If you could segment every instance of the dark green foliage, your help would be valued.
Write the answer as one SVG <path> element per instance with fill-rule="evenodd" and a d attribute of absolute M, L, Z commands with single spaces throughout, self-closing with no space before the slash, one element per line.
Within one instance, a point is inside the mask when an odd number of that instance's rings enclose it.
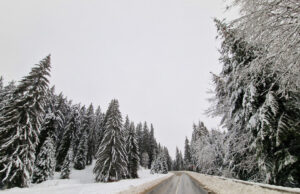
<path fill-rule="evenodd" d="M 10 187 L 17 186 L 26 188 L 31 181 L 35 158 L 35 147 L 37 146 L 40 126 L 43 117 L 45 104 L 45 97 L 48 87 L 48 77 L 50 74 L 50 56 L 48 56 L 32 69 L 30 73 L 25 77 L 21 81 L 14 91 L 11 97 L 1 110 L 0 127 L 0 170 L 0 180 L 5 187 Z"/>

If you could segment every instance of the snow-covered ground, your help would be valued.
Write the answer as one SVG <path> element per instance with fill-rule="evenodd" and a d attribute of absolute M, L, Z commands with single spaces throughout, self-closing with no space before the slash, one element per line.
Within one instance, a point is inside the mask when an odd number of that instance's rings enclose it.
<path fill-rule="evenodd" d="M 266 184 L 256 183 L 244 181 L 233 179 L 229 179 L 221 177 L 206 175 L 193 172 L 186 172 L 195 179 L 199 181 L 203 187 L 204 188 L 218 194 L 240 194 L 244 193 L 251 194 L 273 194 L 294 193 L 298 193 L 300 194 L 300 188 L 292 188 L 277 186 L 270 185 Z"/>
<path fill-rule="evenodd" d="M 136 179 L 127 179 L 116 182 L 108 183 L 95 183 L 94 178 L 93 169 L 93 165 L 90 166 L 87 166 L 87 168 L 83 170 L 78 170 L 72 169 L 70 179 L 59 179 L 59 173 L 55 173 L 53 180 L 49 180 L 39 184 L 33 184 L 28 188 L 14 188 L 1 191 L 0 190 L 0 194 L 107 194 L 116 193 L 134 188 L 135 187 L 162 179 L 164 177 L 170 176 L 170 174 L 150 174 L 150 170 L 140 169 L 138 172 L 140 178 Z"/>

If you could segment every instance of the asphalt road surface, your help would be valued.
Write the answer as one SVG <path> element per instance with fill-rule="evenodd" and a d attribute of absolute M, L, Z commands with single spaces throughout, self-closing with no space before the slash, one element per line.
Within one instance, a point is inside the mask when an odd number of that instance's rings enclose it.
<path fill-rule="evenodd" d="M 175 175 L 163 182 L 158 185 L 146 193 L 147 194 L 208 194 L 208 192 L 201 188 L 201 186 L 196 181 L 189 177 L 186 173 L 182 172 L 174 172 Z"/>

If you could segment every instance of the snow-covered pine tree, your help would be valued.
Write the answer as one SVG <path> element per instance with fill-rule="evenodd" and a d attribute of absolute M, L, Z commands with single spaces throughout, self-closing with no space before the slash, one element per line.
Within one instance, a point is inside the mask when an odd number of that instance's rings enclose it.
<path fill-rule="evenodd" d="M 52 88 L 49 92 L 48 90 L 47 105 L 46 113 L 44 117 L 44 118 L 40 132 L 39 138 L 39 142 L 36 148 L 36 156 L 39 154 L 40 150 L 40 149 L 43 145 L 45 141 L 48 137 L 51 137 L 54 142 L 55 143 L 57 139 L 56 135 L 57 129 L 61 127 L 63 123 L 63 116 L 60 110 L 56 110 L 54 106 L 54 88 Z M 55 149 L 56 149 L 56 145 L 54 144 L 55 145 Z"/>
<path fill-rule="evenodd" d="M 128 115 L 126 115 L 125 120 L 123 127 L 124 135 L 125 139 L 128 139 L 128 135 L 131 129 L 130 130 L 131 124 L 131 123 L 129 119 Z"/>
<path fill-rule="evenodd" d="M 150 126 L 149 142 L 149 161 L 150 165 L 149 163 L 148 168 L 152 167 L 151 166 L 150 164 L 152 163 L 152 160 L 154 160 L 154 157 L 155 159 L 158 151 L 157 148 L 157 144 L 156 140 L 154 136 L 154 128 L 152 123 Z"/>
<path fill-rule="evenodd" d="M 139 165 L 139 151 L 136 136 L 135 131 L 135 127 L 133 121 L 132 123 L 131 121 L 130 126 L 127 136 L 128 135 L 126 143 L 127 143 L 126 148 L 128 159 L 128 171 L 130 178 L 138 178 L 138 173 L 137 173 Z"/>
<path fill-rule="evenodd" d="M 86 109 L 85 105 L 83 106 L 82 107 L 79 103 L 77 106 L 78 106 L 80 111 L 79 112 L 79 120 L 78 127 L 76 127 L 76 131 L 73 134 L 72 144 L 73 148 L 73 156 L 75 157 L 77 154 L 78 147 L 81 140 L 81 136 L 83 133 L 85 127 L 86 129 L 86 124 L 83 124 L 83 123 L 85 119 L 87 110 Z M 74 158 L 71 160 L 74 161 Z"/>
<path fill-rule="evenodd" d="M 143 149 L 142 150 L 143 144 L 143 136 L 142 127 L 142 123 L 138 123 L 136 127 L 136 131 L 137 139 L 139 148 L 140 156 L 139 154 L 141 165 L 143 166 L 142 162 L 144 161 L 143 158 L 143 154 L 145 153 Z M 149 156 L 147 152 L 148 158 L 149 161 Z M 148 166 L 148 163 L 147 164 Z"/>
<path fill-rule="evenodd" d="M 212 113 L 216 115 L 222 116 L 222 124 L 229 130 L 225 138 L 225 142 L 228 150 L 225 155 L 224 165 L 227 166 L 229 172 L 228 176 L 232 176 L 244 180 L 253 180 L 257 181 L 261 179 L 261 175 L 258 170 L 258 165 L 255 154 L 254 143 L 253 145 L 254 139 L 251 130 L 247 129 L 248 120 L 255 110 L 256 102 L 249 99 L 245 98 L 246 91 L 250 80 L 252 80 L 253 74 L 247 73 L 247 70 L 250 66 L 252 62 L 262 50 L 247 43 L 241 36 L 237 36 L 236 30 L 229 28 L 225 23 L 218 20 L 215 20 L 219 35 L 222 40 L 220 52 L 221 54 L 220 60 L 223 65 L 222 72 L 218 76 L 214 74 L 214 81 L 216 85 L 215 91 L 216 95 L 215 104 Z M 247 104 L 248 108 L 244 109 L 244 104 Z"/>
<path fill-rule="evenodd" d="M 197 143 L 198 145 L 197 141 L 202 137 L 206 136 L 208 133 L 208 131 L 206 127 L 203 122 L 199 121 L 198 124 L 199 125 L 193 124 L 193 129 L 191 141 L 190 145 L 191 161 L 191 167 L 193 171 L 198 171 L 197 166 L 198 161 L 197 160 L 197 149 L 198 151 Z"/>
<path fill-rule="evenodd" d="M 67 150 L 67 154 L 63 162 L 63 164 L 61 170 L 60 178 L 63 179 L 69 179 L 70 174 L 71 170 L 70 171 L 71 166 L 71 162 L 73 157 L 73 149 L 70 145 L 68 152 Z"/>
<path fill-rule="evenodd" d="M 55 112 L 59 112 L 61 119 L 62 120 L 61 125 L 58 125 L 55 130 L 55 134 L 56 138 L 55 142 L 56 146 L 56 153 L 60 145 L 61 141 L 65 130 L 69 120 L 70 120 L 69 118 L 71 114 L 71 108 L 67 102 L 67 100 L 63 95 L 61 92 L 59 95 L 55 95 L 53 101 L 53 105 Z"/>
<path fill-rule="evenodd" d="M 80 137 L 80 142 L 77 148 L 77 151 L 75 156 L 74 157 L 74 168 L 78 170 L 80 170 L 84 169 L 86 165 L 87 147 L 87 143 L 88 139 L 87 132 L 85 129 L 83 132 L 82 130 L 82 135 Z"/>
<path fill-rule="evenodd" d="M 170 155 L 169 156 L 169 152 L 167 148 L 168 147 L 164 147 L 163 149 L 163 153 L 165 157 L 167 163 L 168 171 L 171 171 L 172 169 L 172 159 Z"/>
<path fill-rule="evenodd" d="M 60 171 L 67 154 L 71 146 L 73 149 L 73 140 L 74 134 L 78 129 L 80 122 L 79 111 L 79 107 L 77 106 L 73 106 L 72 109 L 71 116 L 69 120 L 65 130 L 61 141 L 56 153 L 56 171 Z"/>
<path fill-rule="evenodd" d="M 120 179 L 128 174 L 127 167 L 127 158 L 125 148 L 125 144 L 124 140 L 122 136 L 123 135 L 122 128 L 123 130 L 122 122 L 122 118 L 121 114 L 119 110 L 119 103 L 117 99 L 113 99 L 110 104 L 106 113 L 105 118 L 105 122 L 104 126 L 105 126 L 104 136 L 101 143 L 98 151 L 96 155 L 97 160 L 93 171 L 96 176 L 95 180 L 98 182 L 103 182 L 116 181 Z"/>
<path fill-rule="evenodd" d="M 269 91 L 266 95 L 263 103 L 255 114 L 251 118 L 248 128 L 255 132 L 256 154 L 258 158 L 259 169 L 260 169 L 262 173 L 266 175 L 264 182 L 271 184 L 293 187 L 300 187 L 300 155 L 299 157 L 300 149 L 300 127 L 298 119 L 300 115 L 299 103 L 300 98 L 292 95 L 292 92 L 289 99 L 279 98 L 277 93 L 274 91 Z"/>
<path fill-rule="evenodd" d="M 98 106 L 95 112 L 95 116 L 94 129 L 95 134 L 94 137 L 94 149 L 93 147 L 94 152 L 93 154 L 95 159 L 96 153 L 98 151 L 100 143 L 101 143 L 104 133 L 104 129 L 103 124 L 105 115 L 101 112 L 101 110 L 100 106 Z"/>
<path fill-rule="evenodd" d="M 13 92 L 13 96 L 5 106 L 1 109 L 0 128 L 0 179 L 4 187 L 12 187 L 17 186 L 22 187 L 26 187 L 30 184 L 33 172 L 35 157 L 35 149 L 38 143 L 38 138 L 40 126 L 44 112 L 45 101 L 45 97 L 48 87 L 48 77 L 50 74 L 50 55 L 49 55 L 33 68 L 29 74 L 22 79 L 17 87 Z"/>
<path fill-rule="evenodd" d="M 158 155 L 153 161 L 151 165 L 151 168 L 150 173 L 152 174 L 156 173 L 161 174 L 167 174 L 168 172 L 168 168 L 166 159 L 163 153 L 164 152 L 159 153 Z"/>
<path fill-rule="evenodd" d="M 150 160 L 150 150 L 149 137 L 150 135 L 148 125 L 146 121 L 145 121 L 143 125 L 142 135 L 141 142 L 142 140 L 141 144 L 141 148 L 140 146 L 141 152 L 147 152 L 147 153 L 149 157 L 149 163 L 147 168 L 149 168 L 150 163 L 151 165 Z"/>
<path fill-rule="evenodd" d="M 53 176 L 55 168 L 55 147 L 54 142 L 52 138 L 48 136 L 46 140 L 44 142 L 40 149 L 40 151 L 36 158 L 33 176 L 33 182 L 35 183 L 39 183 L 47 180 Z"/>
<path fill-rule="evenodd" d="M 86 165 L 91 165 L 93 160 L 95 151 L 95 147 L 94 145 L 96 144 L 95 133 L 95 127 L 94 121 L 95 123 L 95 118 L 94 109 L 92 104 L 91 103 L 87 111 L 87 118 L 88 128 L 87 132 L 88 136 L 87 149 L 86 161 Z"/>
<path fill-rule="evenodd" d="M 162 174 L 167 174 L 168 172 L 168 168 L 166 158 L 164 154 L 162 153 L 160 153 L 159 157 L 158 155 L 158 159 L 160 166 L 160 168 L 159 173 Z"/>
<path fill-rule="evenodd" d="M 11 100 L 12 97 L 13 99 L 13 94 L 16 87 L 16 85 L 14 81 L 10 81 L 12 82 L 9 82 L 9 84 L 3 87 L 0 94 L 0 117 L 1 115 L 1 109 L 7 105 Z"/>
<path fill-rule="evenodd" d="M 285 1 L 281 0 L 257 0 L 253 1 L 245 0 L 233 0 L 234 4 L 240 11 L 240 17 L 232 21 L 232 25 L 235 29 L 239 29 L 238 36 L 244 36 L 246 41 L 252 44 L 256 44 L 263 45 L 266 49 L 260 56 L 253 61 L 249 70 L 249 71 L 254 73 L 261 72 L 271 64 L 272 64 L 272 71 L 270 71 L 268 77 L 272 77 L 276 71 L 278 76 L 276 80 L 278 92 L 287 94 L 292 91 L 294 92 L 298 92 L 300 87 L 300 62 L 299 57 L 300 53 L 299 49 L 300 45 L 299 13 L 300 7 L 299 1 L 289 0 Z"/>
<path fill-rule="evenodd" d="M 88 149 L 88 142 L 90 137 L 92 142 L 92 137 L 89 136 L 90 131 L 92 133 L 91 129 L 93 120 L 93 111 L 91 106 L 87 112 L 84 107 L 83 109 L 82 107 L 81 116 L 81 125 L 79 130 L 77 136 L 75 144 L 77 144 L 76 148 L 76 152 L 74 152 L 74 168 L 80 170 L 84 169 L 86 165 L 87 161 Z M 91 164 L 92 156 L 92 155 L 89 155 L 90 162 Z M 89 154 L 92 154 L 91 149 Z"/>
<path fill-rule="evenodd" d="M 187 137 L 186 137 L 185 141 L 184 154 L 184 158 L 185 170 L 192 170 L 191 165 L 191 154 L 189 141 Z"/>
<path fill-rule="evenodd" d="M 228 130 L 227 136 L 225 138 L 228 147 L 225 157 L 225 163 L 229 168 L 231 175 L 241 179 L 262 181 L 263 180 L 268 183 L 290 186 L 294 186 L 299 185 L 299 175 L 300 168 L 294 167 L 299 165 L 299 143 L 294 143 L 299 141 L 299 123 L 296 121 L 299 114 L 299 91 L 289 87 L 284 88 L 277 82 L 282 75 L 279 70 L 275 67 L 272 58 L 262 65 L 263 69 L 258 70 L 256 62 L 261 60 L 269 50 L 265 50 L 252 46 L 239 34 L 237 35 L 238 30 L 230 28 L 220 21 L 216 21 L 219 33 L 223 39 L 221 53 L 222 54 L 221 61 L 224 65 L 223 69 L 220 75 L 214 77 L 216 85 L 216 103 L 215 114 L 223 116 L 223 121 Z"/>
<path fill-rule="evenodd" d="M 212 175 L 222 175 L 222 171 L 224 154 L 223 144 L 224 140 L 224 134 L 216 130 L 211 130 L 209 133 L 204 136 L 203 136 L 197 140 L 196 145 L 195 143 L 196 147 L 197 171 L 202 173 Z"/>
<path fill-rule="evenodd" d="M 181 151 L 180 152 L 177 146 L 176 148 L 176 152 L 174 164 L 174 170 L 179 171 L 184 169 L 183 158 Z"/>

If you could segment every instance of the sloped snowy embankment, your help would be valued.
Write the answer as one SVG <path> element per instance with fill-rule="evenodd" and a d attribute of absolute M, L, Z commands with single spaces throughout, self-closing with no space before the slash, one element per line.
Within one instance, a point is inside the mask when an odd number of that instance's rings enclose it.
<path fill-rule="evenodd" d="M 199 181 L 203 187 L 218 194 L 241 194 L 245 193 L 250 194 L 273 194 L 294 193 L 298 193 L 300 194 L 300 189 L 298 188 L 291 188 L 269 185 L 265 184 L 255 183 L 233 179 L 227 179 L 222 177 L 212 176 L 197 173 L 193 172 L 187 172 L 191 177 Z"/>
<path fill-rule="evenodd" d="M 127 179 L 116 182 L 110 183 L 94 183 L 93 164 L 84 170 L 72 170 L 71 172 L 70 179 L 64 179 L 66 180 L 59 179 L 59 173 L 55 173 L 53 180 L 49 180 L 39 184 L 34 184 L 27 188 L 14 188 L 6 190 L 0 191 L 0 194 L 107 194 L 116 193 L 130 189 L 137 187 L 135 186 L 148 185 L 154 183 L 158 181 L 163 180 L 171 175 L 171 173 L 167 174 L 157 174 L 151 175 L 149 170 L 144 169 L 140 169 L 138 172 L 140 178 L 136 179 Z"/>

